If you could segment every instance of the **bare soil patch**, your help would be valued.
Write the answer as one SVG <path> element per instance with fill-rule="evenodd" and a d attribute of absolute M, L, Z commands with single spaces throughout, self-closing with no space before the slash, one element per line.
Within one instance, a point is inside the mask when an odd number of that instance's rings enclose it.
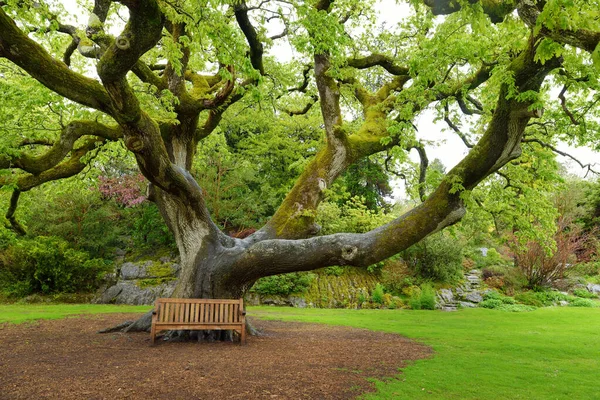
<path fill-rule="evenodd" d="M 367 377 L 383 378 L 398 375 L 398 369 L 410 361 L 430 356 L 432 349 L 397 335 L 350 328 L 252 319 L 252 323 L 263 332 L 263 336 L 249 337 L 246 347 L 233 343 L 162 342 L 151 348 L 149 333 L 120 334 L 96 334 L 98 330 L 132 318 L 131 314 L 110 314 L 44 321 L 18 325 L 0 324 L 0 399 L 303 399 L 349 399 L 374 389 Z"/>

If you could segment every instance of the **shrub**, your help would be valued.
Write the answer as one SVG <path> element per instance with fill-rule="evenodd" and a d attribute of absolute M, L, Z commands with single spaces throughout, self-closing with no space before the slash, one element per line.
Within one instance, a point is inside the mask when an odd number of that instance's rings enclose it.
<path fill-rule="evenodd" d="M 592 234 L 584 232 L 580 227 L 570 222 L 567 218 L 561 217 L 557 223 L 557 232 L 553 237 L 556 247 L 551 250 L 541 241 L 530 240 L 524 248 L 518 245 L 516 238 L 514 242 L 515 254 L 515 263 L 523 272 L 527 279 L 529 288 L 540 288 L 550 286 L 555 280 L 563 278 L 570 264 L 576 261 L 576 253 L 586 251 L 594 240 Z"/>
<path fill-rule="evenodd" d="M 573 292 L 574 295 L 580 298 L 597 299 L 598 297 L 599 296 L 593 293 L 592 293 L 585 289 L 577 289 L 573 290 Z"/>
<path fill-rule="evenodd" d="M 452 239 L 442 232 L 426 238 L 411 247 L 402 253 L 402 256 L 410 268 L 415 274 L 423 279 L 437 282 L 452 283 L 458 280 L 462 275 L 462 259 L 463 257 L 461 247 L 457 245 L 456 240 Z"/>
<path fill-rule="evenodd" d="M 411 291 L 411 295 L 408 301 L 409 306 L 413 309 L 416 310 L 424 309 L 429 310 L 434 310 L 436 305 L 435 289 L 429 284 L 424 284 L 420 287 L 413 287 Z"/>
<path fill-rule="evenodd" d="M 326 275 L 333 276 L 339 276 L 343 275 L 346 270 L 344 267 L 336 266 L 331 266 L 323 269 L 324 274 Z"/>
<path fill-rule="evenodd" d="M 491 298 L 483 301 L 479 303 L 479 307 L 487 308 L 490 309 L 494 309 L 498 308 L 504 304 L 502 301 L 503 300 Z"/>
<path fill-rule="evenodd" d="M 420 310 L 421 308 L 421 304 L 420 295 L 418 295 L 415 293 L 413 293 L 413 294 L 409 299 L 408 303 L 411 309 L 416 310 Z"/>
<path fill-rule="evenodd" d="M 554 305 L 562 301 L 568 301 L 574 299 L 567 295 L 554 291 L 543 291 L 537 292 L 529 291 L 515 295 L 515 299 L 521 303 L 537 307 L 550 306 Z"/>
<path fill-rule="evenodd" d="M 598 302 L 594 301 L 595 300 L 581 298 L 577 298 L 569 303 L 569 306 L 576 307 L 596 307 L 598 306 Z"/>
<path fill-rule="evenodd" d="M 304 292 L 310 285 L 315 275 L 311 273 L 291 273 L 286 274 L 270 276 L 259 279 L 252 287 L 251 292 L 257 293 L 263 295 L 286 295 Z"/>
<path fill-rule="evenodd" d="M 401 294 L 404 288 L 414 285 L 414 280 L 410 275 L 410 271 L 405 263 L 401 260 L 387 260 L 382 270 L 382 283 L 386 291 L 395 294 Z"/>
<path fill-rule="evenodd" d="M 569 268 L 567 272 L 569 276 L 588 276 L 588 277 L 600 275 L 600 261 L 593 261 L 595 262 L 580 263 L 573 266 Z"/>
<path fill-rule="evenodd" d="M 436 305 L 435 291 L 431 285 L 426 284 L 421 286 L 421 295 L 420 297 L 421 309 L 434 310 Z"/>
<path fill-rule="evenodd" d="M 372 292 L 371 299 L 373 303 L 381 305 L 384 303 L 384 293 L 383 286 L 379 283 L 377 283 L 376 286 Z"/>
<path fill-rule="evenodd" d="M 96 289 L 100 281 L 101 275 L 110 269 L 110 262 L 100 259 L 90 259 L 86 252 L 70 248 L 68 243 L 61 238 L 40 236 L 34 239 L 25 239 L 19 240 L 5 250 L 0 261 L 3 267 L 0 279 L 0 286 L 15 297 L 19 297 L 34 293 L 50 294 L 63 292 L 70 293 L 81 291 L 90 291 Z"/>
<path fill-rule="evenodd" d="M 486 280 L 492 277 L 503 277 L 506 275 L 507 271 L 507 267 L 498 265 L 491 265 L 493 266 L 484 267 L 482 270 L 482 279 Z"/>

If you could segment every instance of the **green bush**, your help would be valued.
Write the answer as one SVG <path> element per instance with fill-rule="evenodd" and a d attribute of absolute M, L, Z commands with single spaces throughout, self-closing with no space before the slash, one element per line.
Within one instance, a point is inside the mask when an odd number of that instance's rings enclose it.
<path fill-rule="evenodd" d="M 495 309 L 501 307 L 504 303 L 501 301 L 503 300 L 491 298 L 483 301 L 479 303 L 479 307 L 491 309 Z"/>
<path fill-rule="evenodd" d="M 569 306 L 574 307 L 598 307 L 599 303 L 591 299 L 577 298 L 569 303 Z"/>
<path fill-rule="evenodd" d="M 467 250 L 465 256 L 474 261 L 477 268 L 481 269 L 489 267 L 499 267 L 509 265 L 511 261 L 504 259 L 500 253 L 494 248 L 488 248 L 486 255 L 485 257 L 479 248 L 474 248 Z"/>
<path fill-rule="evenodd" d="M 408 303 L 411 309 L 416 310 L 420 310 L 421 308 L 421 304 L 420 293 L 418 294 L 415 292 L 413 292 L 413 294 L 409 299 Z"/>
<path fill-rule="evenodd" d="M 585 276 L 589 277 L 594 276 L 600 276 L 600 261 L 595 261 L 593 262 L 581 263 L 576 265 L 572 267 L 567 270 L 567 274 L 570 276 Z"/>
<path fill-rule="evenodd" d="M 434 310 L 436 305 L 435 291 L 431 285 L 426 284 L 421 286 L 421 295 L 420 297 L 421 309 Z"/>
<path fill-rule="evenodd" d="M 110 269 L 110 262 L 100 259 L 90 259 L 88 253 L 71 248 L 63 238 L 41 236 L 34 239 L 20 239 L 3 251 L 1 257 L 0 288 L 14 297 L 20 297 L 35 293 L 49 294 L 62 293 L 72 293 L 82 291 L 90 291 L 96 289 L 100 281 L 101 275 Z"/>
<path fill-rule="evenodd" d="M 556 304 L 562 301 L 569 301 L 573 299 L 572 297 L 555 291 L 541 291 L 539 292 L 529 291 L 527 292 L 523 292 L 515 295 L 515 299 L 520 303 L 537 307 L 551 306 Z"/>
<path fill-rule="evenodd" d="M 577 289 L 573 290 L 573 292 L 574 295 L 581 298 L 596 299 L 598 298 L 598 295 L 592 293 L 585 289 Z"/>
<path fill-rule="evenodd" d="M 410 268 L 415 274 L 423 279 L 436 282 L 451 283 L 456 282 L 462 275 L 462 261 L 463 257 L 461 247 L 457 244 L 455 240 L 441 232 L 424 239 L 403 252 L 402 256 Z"/>
<path fill-rule="evenodd" d="M 408 303 L 411 308 L 415 310 L 425 309 L 428 310 L 434 310 L 436 305 L 435 291 L 430 284 L 424 284 L 419 287 L 415 287 L 411 290 L 411 294 Z"/>
<path fill-rule="evenodd" d="M 371 297 L 372 302 L 376 304 L 382 305 L 384 302 L 384 293 L 383 286 L 379 283 L 377 283 L 376 286 L 372 292 Z"/>
<path fill-rule="evenodd" d="M 315 275 L 311 273 L 288 273 L 290 274 L 275 275 L 262 278 L 255 283 L 251 289 L 252 292 L 262 295 L 286 295 L 304 292 L 310 285 Z"/>

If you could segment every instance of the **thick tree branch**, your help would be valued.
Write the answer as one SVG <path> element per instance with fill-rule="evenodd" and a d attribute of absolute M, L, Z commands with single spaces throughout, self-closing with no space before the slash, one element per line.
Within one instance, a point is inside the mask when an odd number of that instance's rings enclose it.
<path fill-rule="evenodd" d="M 112 107 L 108 94 L 97 81 L 85 77 L 70 70 L 63 62 L 56 60 L 38 44 L 26 36 L 6 13 L 0 8 L 0 56 L 8 59 L 20 67 L 45 86 L 63 96 L 82 105 L 112 114 Z"/>
<path fill-rule="evenodd" d="M 353 67 L 359 69 L 363 69 L 370 68 L 374 66 L 380 66 L 393 75 L 408 75 L 409 71 L 409 68 L 402 66 L 396 65 L 393 59 L 387 56 L 380 54 L 373 54 L 367 57 L 357 58 L 352 58 L 348 60 L 348 66 Z"/>
<path fill-rule="evenodd" d="M 17 168 L 34 175 L 38 175 L 43 172 L 52 168 L 60 163 L 73 148 L 76 141 L 83 136 L 94 136 L 108 140 L 116 140 L 122 137 L 122 131 L 117 127 L 111 127 L 92 121 L 74 121 L 67 125 L 63 130 L 58 140 L 54 142 L 51 148 L 42 155 L 32 156 L 25 153 L 16 157 L 10 157 L 6 155 L 0 157 L 0 168 Z"/>
<path fill-rule="evenodd" d="M 248 16 L 248 8 L 245 2 L 243 1 L 234 5 L 234 11 L 236 19 L 239 26 L 246 38 L 250 48 L 249 53 L 250 60 L 252 65 L 261 75 L 265 74 L 262 57 L 263 57 L 264 46 L 260 40 L 257 33 Z"/>
<path fill-rule="evenodd" d="M 15 213 L 18 205 L 18 201 L 20 196 L 21 191 L 15 188 L 11 196 L 9 207 L 5 216 L 9 223 L 8 228 L 14 231 L 17 235 L 22 236 L 26 235 L 26 231 L 24 228 L 16 218 Z"/>
<path fill-rule="evenodd" d="M 466 0 L 471 4 L 479 4 L 482 8 L 484 13 L 488 15 L 493 23 L 498 23 L 503 21 L 504 17 L 514 11 L 517 5 L 518 0 Z M 452 0 L 423 0 L 424 4 L 431 8 L 433 15 L 447 15 L 459 11 L 461 8 L 460 2 Z"/>
<path fill-rule="evenodd" d="M 550 38 L 556 42 L 573 46 L 584 50 L 592 54 L 600 44 L 600 33 L 586 29 L 569 30 L 567 29 L 550 29 L 545 26 L 538 27 L 538 18 L 541 12 L 539 6 L 545 4 L 532 0 L 519 0 L 518 11 L 520 17 L 526 24 L 532 28 L 539 28 L 539 34 Z"/>
<path fill-rule="evenodd" d="M 486 131 L 480 140 L 462 161 L 448 173 L 435 191 L 421 204 L 402 216 L 386 225 L 364 234 L 336 234 L 297 241 L 281 240 L 266 240 L 258 243 L 252 236 L 244 240 L 251 245 L 232 267 L 230 276 L 251 282 L 258 277 L 286 272 L 308 270 L 333 265 L 345 265 L 366 266 L 382 260 L 405 249 L 423 238 L 460 220 L 465 213 L 460 196 L 461 192 L 471 190 L 483 179 L 498 170 L 509 161 L 519 156 L 521 151 L 519 145 L 528 122 L 535 113 L 528 110 L 532 102 L 517 101 L 514 97 L 508 100 L 509 86 L 505 83 L 500 90 L 494 113 Z M 514 86 L 519 92 L 538 91 L 547 74 L 561 63 L 556 59 L 548 60 L 543 66 L 534 61 L 535 49 L 532 39 L 529 48 L 510 64 L 509 71 L 514 75 Z"/>
<path fill-rule="evenodd" d="M 70 157 L 64 161 L 38 174 L 26 174 L 13 176 L 7 175 L 0 176 L 0 187 L 6 185 L 14 185 L 22 192 L 27 191 L 44 183 L 77 175 L 85 168 L 87 164 L 82 162 L 82 158 L 88 155 L 88 154 L 106 141 L 106 139 L 92 138 L 87 140 L 79 147 L 71 151 Z"/>

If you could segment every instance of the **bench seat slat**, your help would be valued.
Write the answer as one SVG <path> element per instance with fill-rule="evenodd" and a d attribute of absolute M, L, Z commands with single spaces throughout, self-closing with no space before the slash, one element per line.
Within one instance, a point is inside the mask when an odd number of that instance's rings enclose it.
<path fill-rule="evenodd" d="M 156 301 L 155 308 L 153 312 L 151 334 L 152 343 L 154 343 L 156 337 L 156 333 L 163 330 L 233 330 L 240 333 L 240 342 L 245 344 L 245 318 L 241 311 L 243 310 L 243 299 L 236 300 L 224 299 L 191 299 L 161 298 Z"/>

